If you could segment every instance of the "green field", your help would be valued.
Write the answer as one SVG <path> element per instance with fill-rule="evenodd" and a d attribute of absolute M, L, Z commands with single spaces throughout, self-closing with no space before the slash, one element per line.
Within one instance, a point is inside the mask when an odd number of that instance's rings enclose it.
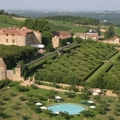
<path fill-rule="evenodd" d="M 120 35 L 120 27 L 116 28 L 114 28 L 115 33 L 119 35 Z"/>
<path fill-rule="evenodd" d="M 21 21 L 13 19 L 11 16 L 1 15 L 0 16 L 0 27 L 7 27 L 20 26 L 18 25 L 22 22 Z"/>
<path fill-rule="evenodd" d="M 78 32 L 85 33 L 86 29 L 85 27 L 78 27 L 74 25 L 71 24 L 73 23 L 61 21 L 55 20 L 49 20 L 51 30 L 53 31 L 57 30 L 58 31 L 70 31 L 72 33 Z"/>

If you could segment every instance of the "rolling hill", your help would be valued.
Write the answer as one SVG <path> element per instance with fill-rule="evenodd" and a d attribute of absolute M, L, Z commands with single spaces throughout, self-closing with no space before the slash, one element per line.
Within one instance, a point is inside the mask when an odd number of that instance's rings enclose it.
<path fill-rule="evenodd" d="M 21 22 L 22 21 L 14 19 L 10 16 L 4 15 L 0 15 L 0 27 L 8 27 L 19 26 L 19 25 Z"/>

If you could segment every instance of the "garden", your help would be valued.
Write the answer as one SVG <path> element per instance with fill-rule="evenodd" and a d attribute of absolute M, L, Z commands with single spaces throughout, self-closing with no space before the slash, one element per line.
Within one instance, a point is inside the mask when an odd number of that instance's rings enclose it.
<path fill-rule="evenodd" d="M 40 81 L 45 81 L 57 83 L 62 83 L 74 85 L 85 85 L 86 82 L 88 77 L 97 70 L 101 66 L 105 63 L 103 62 L 110 59 L 109 58 L 118 52 L 114 48 L 114 46 L 107 44 L 102 43 L 100 42 L 96 42 L 89 40 L 87 41 L 83 41 L 74 49 L 68 50 L 64 50 L 62 55 L 58 56 L 57 57 L 53 59 L 49 59 L 40 66 L 35 74 L 35 78 L 37 82 Z"/>
<path fill-rule="evenodd" d="M 15 119 L 24 120 L 63 120 L 61 119 L 68 120 L 81 120 L 85 118 L 88 120 L 99 120 L 103 119 L 108 120 L 119 120 L 120 118 L 120 99 L 116 97 L 110 97 L 102 95 L 97 96 L 93 96 L 88 92 L 88 88 L 86 88 L 81 91 L 82 93 L 83 94 L 78 94 L 70 95 L 70 94 L 74 94 L 69 91 L 69 95 L 68 93 L 61 92 L 58 92 L 51 90 L 40 89 L 32 85 L 33 86 L 28 87 L 20 86 L 18 82 L 10 82 L 6 87 L 6 85 L 2 88 L 0 89 L 0 93 L 1 97 L 0 98 L 0 119 L 3 120 L 3 119 L 8 120 L 17 120 Z M 86 111 L 84 111 L 79 114 L 75 115 L 70 115 L 66 112 L 62 112 L 59 114 L 55 114 L 50 110 L 44 110 L 40 109 L 40 107 L 35 105 L 36 102 L 41 102 L 44 106 L 48 106 L 54 103 L 55 105 L 54 98 L 54 97 L 58 95 L 65 99 L 64 100 L 62 103 L 74 103 L 79 104 L 83 101 L 86 101 L 91 100 L 95 102 L 96 109 L 90 109 L 89 106 L 84 105 L 89 109 Z M 48 100 L 49 97 L 49 102 Z M 3 93 L 4 91 L 4 95 Z"/>

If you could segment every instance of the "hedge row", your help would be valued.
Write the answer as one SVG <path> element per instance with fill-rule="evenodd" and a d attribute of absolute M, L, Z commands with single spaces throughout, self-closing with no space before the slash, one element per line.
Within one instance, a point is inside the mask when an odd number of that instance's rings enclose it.
<path fill-rule="evenodd" d="M 103 61 L 101 64 L 97 66 L 94 70 L 90 71 L 87 75 L 82 78 L 82 81 L 85 81 L 97 70 L 105 63 Z"/>
<path fill-rule="evenodd" d="M 119 52 L 120 51 L 116 51 L 115 53 L 108 58 L 109 60 L 111 58 Z"/>
<path fill-rule="evenodd" d="M 111 62 L 107 65 L 109 66 L 106 66 L 102 72 L 100 72 L 98 76 L 96 77 L 99 77 L 103 75 L 101 74 L 105 74 L 104 73 L 109 71 L 113 65 L 113 63 Z"/>
<path fill-rule="evenodd" d="M 74 48 L 80 47 L 80 44 L 76 44 L 68 48 L 65 48 L 63 51 L 63 53 L 69 53 L 71 49 L 76 49 Z"/>
<path fill-rule="evenodd" d="M 26 66 L 23 74 L 25 78 L 26 77 L 27 77 L 31 74 L 37 71 L 37 69 L 42 67 L 42 65 L 46 63 L 48 60 L 53 59 L 54 59 L 58 56 L 56 52 L 55 54 L 47 57 L 39 61 L 34 63 L 29 66 Z"/>

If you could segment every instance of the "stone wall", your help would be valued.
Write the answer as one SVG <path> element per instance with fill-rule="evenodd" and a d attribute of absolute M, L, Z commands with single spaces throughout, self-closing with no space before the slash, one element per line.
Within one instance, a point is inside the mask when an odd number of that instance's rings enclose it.
<path fill-rule="evenodd" d="M 23 81 L 25 79 L 23 78 L 22 78 L 20 73 L 18 71 L 16 72 L 15 70 L 15 74 L 13 70 L 7 70 L 7 78 L 14 81 Z"/>
<path fill-rule="evenodd" d="M 32 38 L 32 44 L 42 44 L 42 34 L 41 33 L 37 31 L 33 31 Z"/>
<path fill-rule="evenodd" d="M 0 80 L 6 79 L 7 78 L 6 75 L 7 77 L 6 67 L 0 67 Z"/>
<path fill-rule="evenodd" d="M 59 46 L 60 38 L 55 36 L 56 37 L 52 37 L 52 44 L 54 48 L 60 47 Z"/>

